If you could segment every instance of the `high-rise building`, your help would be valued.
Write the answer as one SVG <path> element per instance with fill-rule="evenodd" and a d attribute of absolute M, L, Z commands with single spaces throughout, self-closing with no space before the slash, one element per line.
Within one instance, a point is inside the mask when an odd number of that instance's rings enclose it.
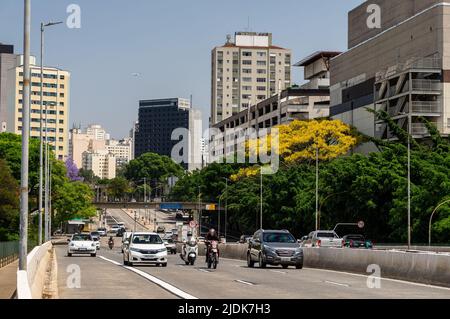
<path fill-rule="evenodd" d="M 149 152 L 172 157 L 172 152 L 175 146 L 181 142 L 185 142 L 185 146 L 177 152 L 177 156 L 182 157 L 183 161 L 182 166 L 186 169 L 191 171 L 201 167 L 202 162 L 201 157 L 201 152 L 200 139 L 202 135 L 202 124 L 200 111 L 192 109 L 190 101 L 186 99 L 176 98 L 165 99 L 145 100 L 139 102 L 139 119 L 137 129 L 135 133 L 135 158 L 143 154 Z M 186 129 L 190 132 L 188 137 L 182 135 L 183 132 L 177 132 L 176 129 Z"/>
<path fill-rule="evenodd" d="M 71 157 L 73 161 L 78 168 L 83 168 L 83 154 L 86 152 L 91 152 L 102 151 L 106 150 L 106 141 L 103 139 L 96 139 L 94 134 L 89 134 L 85 131 L 80 128 L 74 128 L 70 130 L 69 143 L 69 157 Z"/>
<path fill-rule="evenodd" d="M 234 115 L 245 109 L 250 105 L 256 104 L 291 86 L 291 51 L 272 44 L 272 33 L 236 32 L 233 43 L 231 36 L 227 36 L 227 43 L 212 50 L 212 72 L 211 115 L 210 124 L 213 125 Z"/>
<path fill-rule="evenodd" d="M 83 162 L 82 167 L 84 170 L 88 170 L 93 171 L 94 175 L 102 179 L 114 179 L 116 176 L 116 159 L 115 155 L 110 153 L 106 150 L 98 150 L 94 152 L 88 151 L 83 153 Z"/>
<path fill-rule="evenodd" d="M 106 149 L 109 153 L 114 155 L 116 159 L 116 166 L 121 167 L 126 164 L 133 159 L 132 150 L 133 140 L 130 138 L 126 138 L 119 141 L 110 139 L 106 141 Z"/>
<path fill-rule="evenodd" d="M 109 140 L 110 138 L 110 134 L 106 132 L 106 131 L 101 125 L 97 124 L 90 124 L 86 129 L 86 134 L 90 136 L 94 139 L 97 140 Z"/>
<path fill-rule="evenodd" d="M 68 154 L 68 119 L 70 107 L 70 72 L 51 67 L 44 67 L 43 72 L 43 112 L 42 116 L 44 135 L 46 135 L 50 146 L 55 153 L 57 159 L 64 160 Z M 23 88 L 23 56 L 17 56 L 15 66 L 7 71 L 8 88 L 7 99 L 7 120 L 6 128 L 9 133 L 21 134 L 22 128 Z M 40 76 L 40 66 L 36 65 L 36 61 L 35 57 L 31 57 L 30 65 L 31 73 L 30 134 L 31 138 L 40 138 L 41 115 L 40 94 L 41 81 Z M 47 130 L 45 133 L 45 126 L 47 126 Z"/>
<path fill-rule="evenodd" d="M 399 0 L 374 0 L 369 3 L 378 5 L 381 10 L 381 28 L 370 28 L 367 23 L 370 13 L 367 13 L 368 1 L 362 4 L 349 12 L 348 50 L 331 60 L 331 116 L 354 126 L 367 135 L 389 140 L 395 139 L 395 135 L 385 123 L 366 109 L 384 110 L 404 131 L 411 131 L 413 138 L 425 139 L 430 135 L 420 118 L 425 118 L 436 125 L 443 135 L 450 135 L 450 37 L 450 5 L 439 0 L 413 0 L 409 1 Z M 369 143 L 361 151 L 366 152 L 372 150 Z"/>
<path fill-rule="evenodd" d="M 16 56 L 14 53 L 14 47 L 11 45 L 7 45 L 0 43 L 0 132 L 6 132 L 7 128 L 7 100 L 8 90 L 7 86 L 8 82 L 7 80 L 8 70 L 14 67 L 16 63 Z"/>

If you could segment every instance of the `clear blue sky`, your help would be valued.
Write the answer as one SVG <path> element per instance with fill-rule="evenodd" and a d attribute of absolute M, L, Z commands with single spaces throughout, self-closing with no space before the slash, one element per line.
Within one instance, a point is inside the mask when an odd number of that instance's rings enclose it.
<path fill-rule="evenodd" d="M 210 112 L 210 53 L 212 48 L 225 42 L 226 35 L 246 30 L 249 17 L 251 31 L 272 32 L 274 44 L 292 49 L 295 61 L 317 50 L 345 50 L 347 41 L 347 12 L 364 0 L 244 0 L 219 1 L 215 0 L 71 0 L 32 0 L 32 54 L 37 56 L 39 52 L 39 25 L 41 21 L 67 20 L 66 7 L 73 2 L 81 6 L 82 29 L 69 29 L 64 25 L 49 29 L 46 36 L 47 43 L 46 64 L 69 70 L 72 74 L 70 123 L 80 123 L 84 126 L 90 123 L 100 123 L 117 138 L 127 135 L 133 121 L 137 119 L 138 101 L 144 99 L 171 97 L 194 97 L 194 105 L 202 110 L 206 122 Z M 0 0 L 0 42 L 15 45 L 16 54 L 22 52 L 23 0 Z M 301 70 L 293 68 L 294 82 L 302 82 Z M 137 72 L 141 73 L 140 77 L 132 76 Z"/>

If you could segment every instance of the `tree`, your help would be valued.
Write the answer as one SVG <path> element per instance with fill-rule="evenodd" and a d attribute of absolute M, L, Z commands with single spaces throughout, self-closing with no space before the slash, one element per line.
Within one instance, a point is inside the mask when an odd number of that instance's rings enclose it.
<path fill-rule="evenodd" d="M 183 169 L 180 165 L 175 163 L 171 158 L 153 153 L 146 153 L 129 162 L 125 167 L 124 175 L 127 180 L 132 181 L 136 184 L 142 183 L 144 178 L 153 182 L 153 187 L 160 183 L 165 183 L 167 179 L 172 176 L 179 177 L 183 175 Z"/>
<path fill-rule="evenodd" d="M 10 170 L 5 160 L 0 158 L 0 241 L 8 241 L 17 240 L 18 236 L 19 203 L 19 185 L 12 175 Z"/>
<path fill-rule="evenodd" d="M 119 199 L 119 200 L 123 199 L 132 193 L 132 190 L 130 186 L 128 181 L 124 178 L 120 177 L 118 177 L 109 181 L 108 186 L 108 195 L 115 199 Z"/>
<path fill-rule="evenodd" d="M 65 163 L 66 168 L 67 172 L 67 177 L 72 181 L 81 181 L 82 179 L 83 178 L 79 176 L 79 170 L 71 157 L 68 157 Z"/>

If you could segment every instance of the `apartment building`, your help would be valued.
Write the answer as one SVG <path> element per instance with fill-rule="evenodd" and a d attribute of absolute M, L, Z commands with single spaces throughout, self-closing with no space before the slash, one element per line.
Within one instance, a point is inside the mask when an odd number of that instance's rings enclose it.
<path fill-rule="evenodd" d="M 122 167 L 134 158 L 132 154 L 132 150 L 133 140 L 130 138 L 126 138 L 119 141 L 111 139 L 107 140 L 105 145 L 106 149 L 109 153 L 114 155 L 116 159 L 116 164 L 117 168 Z"/>
<path fill-rule="evenodd" d="M 82 130 L 81 127 L 75 128 L 70 130 L 69 137 L 69 157 L 71 157 L 73 161 L 78 168 L 83 168 L 83 154 L 86 152 L 95 152 L 99 150 L 103 151 L 106 150 L 106 140 L 102 139 L 97 139 L 95 134 L 92 134 L 92 130 L 89 130 L 89 126 L 86 130 Z"/>
<path fill-rule="evenodd" d="M 225 44 L 213 49 L 211 67 L 212 71 L 211 114 L 210 124 L 214 125 L 248 108 L 248 106 L 256 104 L 291 86 L 291 51 L 272 44 L 272 33 L 236 32 L 233 42 L 229 35 Z"/>
<path fill-rule="evenodd" d="M 408 131 L 417 139 L 427 139 L 428 132 L 419 117 L 423 117 L 436 125 L 442 134 L 448 135 L 450 131 L 450 4 L 437 0 L 374 0 L 369 3 L 379 5 L 381 9 L 381 29 L 370 29 L 367 24 L 367 1 L 349 12 L 348 43 L 348 50 L 331 60 L 331 116 L 354 126 L 365 134 L 388 140 L 396 139 L 385 123 L 366 110 L 368 109 L 382 110 L 388 113 L 399 126 Z"/>
<path fill-rule="evenodd" d="M 8 111 L 7 102 L 8 91 L 7 82 L 8 84 L 7 78 L 8 70 L 15 67 L 16 61 L 16 54 L 14 54 L 14 46 L 0 43 L 0 132 L 6 132 L 7 128 L 7 109 Z"/>
<path fill-rule="evenodd" d="M 58 160 L 65 160 L 68 154 L 68 119 L 70 107 L 70 72 L 56 68 L 48 67 L 44 67 L 43 72 L 43 114 L 41 114 L 40 89 L 41 85 L 41 77 L 40 66 L 36 65 L 36 58 L 32 56 L 30 61 L 31 77 L 30 130 L 30 138 L 40 138 L 40 133 L 41 117 L 42 115 L 43 134 L 46 136 L 50 146 Z M 22 127 L 23 89 L 23 56 L 17 56 L 15 66 L 7 71 L 7 110 L 6 131 L 21 135 Z"/>
<path fill-rule="evenodd" d="M 114 179 L 116 176 L 116 159 L 115 155 L 110 153 L 106 150 L 98 150 L 94 152 L 90 151 L 83 153 L 83 161 L 82 168 L 85 170 L 91 170 L 94 174 L 96 176 L 102 179 Z"/>
<path fill-rule="evenodd" d="M 192 108 L 190 100 L 179 98 L 169 98 L 165 99 L 142 100 L 139 104 L 139 118 L 137 127 L 135 133 L 135 158 L 149 152 L 172 157 L 172 152 L 175 146 L 182 142 L 186 143 L 184 147 L 178 151 L 177 156 L 183 157 L 183 162 L 179 163 L 187 170 L 191 171 L 201 167 L 202 163 L 201 148 L 200 144 L 202 133 L 202 127 L 201 112 Z M 175 134 L 177 129 L 185 129 L 189 131 L 188 137 Z"/>
<path fill-rule="evenodd" d="M 304 72 L 304 77 L 307 82 L 300 86 L 294 86 L 283 91 L 265 100 L 218 123 L 212 127 L 215 131 L 211 133 L 209 145 L 211 163 L 223 159 L 235 154 L 239 144 L 245 143 L 247 129 L 254 130 L 257 134 L 260 129 L 269 129 L 279 124 L 285 124 L 297 119 L 300 120 L 307 120 L 328 117 L 330 104 L 329 87 L 330 83 L 329 60 L 341 53 L 340 52 L 328 51 L 319 51 L 314 53 L 294 65 L 303 68 Z"/>

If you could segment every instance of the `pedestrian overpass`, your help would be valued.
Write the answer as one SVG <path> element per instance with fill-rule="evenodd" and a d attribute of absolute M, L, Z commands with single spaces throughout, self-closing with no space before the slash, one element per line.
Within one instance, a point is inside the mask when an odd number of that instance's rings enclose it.
<path fill-rule="evenodd" d="M 152 209 L 161 210 L 165 209 L 172 210 L 199 210 L 199 206 L 202 211 L 214 211 L 223 210 L 223 206 L 219 208 L 217 204 L 213 203 L 186 202 L 185 202 L 94 202 L 93 205 L 98 209 Z"/>

